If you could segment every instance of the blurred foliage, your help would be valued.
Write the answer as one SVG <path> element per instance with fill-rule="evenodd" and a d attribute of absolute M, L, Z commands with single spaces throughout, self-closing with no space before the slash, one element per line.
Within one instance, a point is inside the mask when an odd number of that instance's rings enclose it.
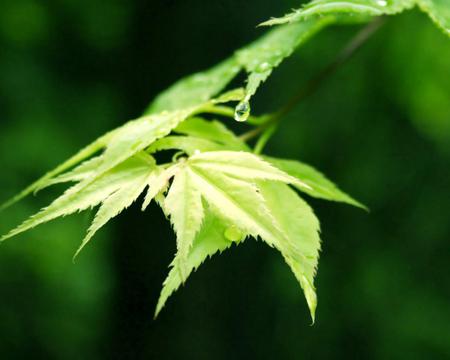
<path fill-rule="evenodd" d="M 320 299 L 316 324 L 311 328 L 301 291 L 280 257 L 251 241 L 208 262 L 176 296 L 156 322 L 151 320 L 156 299 L 176 244 L 162 214 L 154 206 L 143 214 L 134 208 L 100 233 L 74 266 L 70 260 L 90 219 L 78 215 L 46 225 L 0 247 L 0 319 L 0 353 L 2 358 L 87 359 L 174 359 L 285 358 L 443 359 L 450 357 L 450 242 L 450 100 L 450 42 L 418 11 L 392 18 L 373 39 L 317 92 L 288 116 L 266 150 L 272 155 L 298 158 L 315 165 L 372 209 L 369 215 L 353 209 L 312 200 L 323 225 L 323 251 L 317 282 Z M 179 77 L 210 66 L 263 32 L 254 25 L 298 5 L 297 1 L 145 1 L 3 0 L 0 5 L 0 112 L 1 196 L 4 200 L 100 134 L 141 113 L 151 98 Z M 255 98 L 254 111 L 275 110 L 336 54 L 358 27 L 328 29 L 281 66 Z M 30 198 L 1 214 L 1 234 L 49 201 L 52 190 L 44 190 L 39 198 Z"/>

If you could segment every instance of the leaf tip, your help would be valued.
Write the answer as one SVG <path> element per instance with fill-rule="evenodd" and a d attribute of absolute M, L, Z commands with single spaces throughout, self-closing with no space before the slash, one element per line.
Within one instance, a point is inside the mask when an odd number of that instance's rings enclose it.
<path fill-rule="evenodd" d="M 313 304 L 309 304 L 310 314 L 311 318 L 311 322 L 310 326 L 311 326 L 315 325 L 316 315 L 317 300 L 316 302 L 315 300 Z"/>
<path fill-rule="evenodd" d="M 4 211 L 5 210 L 15 203 L 16 201 L 17 203 L 17 199 L 15 197 L 13 198 L 12 198 L 8 200 L 0 205 L 0 212 Z"/>
<path fill-rule="evenodd" d="M 165 302 L 165 300 L 163 301 L 164 300 L 160 298 L 156 306 L 153 316 L 153 320 L 156 320 L 164 306 Z"/>
<path fill-rule="evenodd" d="M 88 234 L 84 240 L 83 239 L 82 243 L 76 251 L 72 258 L 72 261 L 74 265 L 76 261 L 76 260 L 81 252 L 89 241 L 92 236 L 93 235 Z"/>
<path fill-rule="evenodd" d="M 370 213 L 370 209 L 364 204 L 350 197 L 350 198 L 347 202 L 348 204 L 356 207 L 359 208 L 368 213 Z"/>
<path fill-rule="evenodd" d="M 2 243 L 7 240 L 11 238 L 16 235 L 18 234 L 13 231 L 15 230 L 11 230 L 11 231 L 5 234 L 0 237 L 0 243 Z"/>
<path fill-rule="evenodd" d="M 74 264 L 75 266 L 76 262 L 76 261 L 81 250 L 81 246 L 75 253 L 72 258 L 72 264 Z"/>

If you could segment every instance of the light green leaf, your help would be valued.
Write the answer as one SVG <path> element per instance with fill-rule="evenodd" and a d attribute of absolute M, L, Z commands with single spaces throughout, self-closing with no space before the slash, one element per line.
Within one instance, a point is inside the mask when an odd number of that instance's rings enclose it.
<path fill-rule="evenodd" d="M 270 244 L 274 244 L 276 238 L 284 235 L 281 232 L 277 227 L 255 184 L 242 180 L 231 178 L 219 172 L 201 170 L 193 166 L 191 168 L 194 186 L 199 189 L 203 197 L 208 203 L 212 212 L 236 225 L 239 229 L 255 238 L 259 236 L 264 239 Z"/>
<path fill-rule="evenodd" d="M 268 163 L 256 155 L 251 153 L 239 151 L 216 151 L 197 154 L 193 156 L 189 159 L 189 164 L 193 167 L 211 172 L 218 171 L 233 177 L 253 181 L 257 179 L 279 181 L 294 184 L 300 187 L 310 188 L 309 186 L 300 180 L 289 175 Z"/>
<path fill-rule="evenodd" d="M 216 120 L 210 121 L 201 118 L 195 117 L 186 120 L 177 126 L 173 131 L 177 133 L 210 140 L 227 146 L 231 150 L 237 150 L 250 151 L 250 148 L 222 123 Z"/>
<path fill-rule="evenodd" d="M 261 24 L 269 26 L 296 22 L 308 20 L 313 18 L 317 19 L 323 16 L 338 14 L 336 15 L 348 14 L 353 16 L 358 15 L 376 16 L 396 14 L 411 8 L 415 5 L 416 0 L 315 0 L 308 3 L 301 8 L 280 18 L 274 18 Z"/>
<path fill-rule="evenodd" d="M 96 171 L 102 162 L 102 156 L 98 156 L 85 161 L 72 170 L 50 179 L 42 184 L 36 191 L 37 192 L 45 188 L 56 184 L 70 182 L 78 182 L 86 179 L 93 175 Z"/>
<path fill-rule="evenodd" d="M 100 176 L 140 151 L 144 149 L 155 140 L 166 135 L 200 106 L 193 108 L 144 117 L 129 122 L 103 136 L 36 182 L 31 185 L 1 207 L 3 209 L 11 205 L 34 191 L 53 184 L 56 176 L 76 165 L 82 161 L 88 158 L 100 150 L 106 148 L 103 154 L 100 156 L 95 173 L 86 179 L 87 183 L 92 182 Z M 68 173 L 66 178 L 71 178 L 74 174 Z"/>
<path fill-rule="evenodd" d="M 233 242 L 227 239 L 224 235 L 227 230 L 231 225 L 214 215 L 205 208 L 205 216 L 202 227 L 193 242 L 192 246 L 189 251 L 185 264 L 186 279 L 191 272 L 195 270 L 208 258 L 219 252 L 223 251 L 231 246 Z M 178 253 L 171 265 L 171 269 L 168 276 L 164 282 L 162 290 L 155 311 L 155 317 L 159 314 L 164 305 L 173 292 L 177 290 L 183 282 L 180 272 L 179 265 L 179 255 Z"/>
<path fill-rule="evenodd" d="M 96 206 L 106 199 L 112 194 L 148 173 L 153 167 L 154 162 L 149 155 L 140 153 L 132 157 L 99 177 L 95 182 L 89 183 L 83 181 L 71 187 L 61 196 L 45 208 L 2 237 L 0 241 L 3 241 L 11 237 L 28 230 L 38 225 L 49 221 L 59 217 L 64 216 Z"/>
<path fill-rule="evenodd" d="M 328 17 L 306 23 L 288 26 L 270 31 L 260 39 L 236 52 L 236 54 L 223 62 L 206 71 L 195 74 L 181 80 L 157 97 L 145 112 L 145 114 L 155 114 L 165 111 L 172 111 L 193 106 L 207 101 L 226 87 L 226 86 L 244 67 L 249 75 L 244 99 L 237 108 L 242 110 L 247 105 L 248 110 L 242 120 L 246 120 L 250 110 L 248 102 L 262 83 L 268 78 L 273 70 L 300 45 L 325 26 L 334 21 L 334 17 Z"/>
<path fill-rule="evenodd" d="M 89 145 L 84 148 L 60 165 L 30 185 L 18 194 L 0 206 L 0 211 L 2 211 L 25 197 L 41 188 L 47 187 L 54 177 L 75 166 L 93 155 L 104 148 L 107 144 L 109 140 L 114 134 L 115 130 L 107 133 Z"/>
<path fill-rule="evenodd" d="M 86 236 L 83 240 L 81 245 L 76 252 L 74 256 L 74 259 L 86 245 L 98 230 L 106 224 L 110 220 L 119 214 L 125 209 L 129 207 L 139 196 L 143 191 L 147 185 L 148 179 L 154 168 L 149 162 L 148 165 L 147 170 L 138 175 L 128 182 L 124 182 L 120 188 L 102 201 L 100 208 L 96 214 L 92 224 L 89 228 Z"/>
<path fill-rule="evenodd" d="M 181 165 L 180 169 L 175 177 L 165 200 L 164 209 L 170 215 L 170 219 L 177 236 L 177 258 L 179 261 L 180 276 L 184 282 L 188 275 L 187 266 L 187 258 L 195 237 L 199 230 L 203 221 L 204 213 L 202 202 L 201 194 L 198 188 L 194 185 L 194 181 L 192 178 L 192 174 L 188 167 Z"/>
<path fill-rule="evenodd" d="M 131 156 L 136 153 L 145 149 L 156 140 L 165 136 L 182 121 L 198 109 L 198 106 L 182 110 L 177 110 L 156 115 L 149 115 L 130 122 L 126 124 L 115 133 L 102 156 L 102 163 L 97 170 L 97 175 L 102 174 Z"/>
<path fill-rule="evenodd" d="M 183 121 L 197 112 L 201 112 L 202 108 L 207 105 L 231 101 L 238 101 L 242 96 L 242 90 L 237 89 L 228 92 L 215 99 L 201 103 L 186 109 L 169 111 L 165 111 L 156 115 L 148 115 L 129 122 L 115 132 L 102 156 L 103 161 L 97 172 L 97 176 L 108 170 L 136 153 L 145 149 L 155 141 L 167 135 Z"/>
<path fill-rule="evenodd" d="M 293 177 L 297 178 L 309 186 L 309 188 L 299 187 L 297 185 L 297 188 L 311 196 L 327 200 L 341 202 L 356 206 L 368 210 L 365 206 L 342 191 L 332 182 L 321 173 L 313 167 L 295 160 L 290 160 L 268 157 L 264 157 L 269 163 Z"/>
<path fill-rule="evenodd" d="M 225 103 L 232 102 L 240 101 L 244 97 L 245 93 L 243 88 L 237 88 L 223 93 L 217 97 L 210 100 L 210 101 L 203 103 L 202 108 L 208 108 Z"/>
<path fill-rule="evenodd" d="M 273 217 L 280 227 L 281 231 L 287 236 L 288 240 L 286 242 L 284 237 L 277 238 L 275 246 L 282 254 L 303 289 L 310 311 L 313 322 L 315 318 L 315 313 L 317 302 L 314 284 L 314 279 L 318 262 L 320 246 L 320 240 L 319 233 L 320 229 L 319 222 L 312 210 L 290 187 L 284 184 L 271 182 L 258 183 L 261 193 Z M 295 247 L 291 246 L 295 243 Z"/>
<path fill-rule="evenodd" d="M 312 36 L 320 30 L 334 21 L 334 17 L 325 17 L 320 19 L 281 27 L 268 32 L 265 36 L 246 47 L 238 51 L 236 55 L 239 64 L 244 67 L 249 75 L 246 91 L 246 95 L 240 106 L 246 105 L 250 99 L 256 92 L 261 83 L 267 80 L 275 67 L 279 66 L 284 59 L 292 54 L 297 47 L 304 43 Z"/>
<path fill-rule="evenodd" d="M 228 149 L 228 147 L 206 139 L 189 136 L 168 136 L 154 142 L 146 151 L 150 153 L 154 153 L 165 150 L 171 150 L 175 149 L 180 150 L 191 156 L 197 152 L 216 151 Z"/>
<path fill-rule="evenodd" d="M 153 171 L 148 180 L 148 190 L 142 206 L 142 212 L 146 209 L 152 200 L 157 197 L 161 193 L 166 191 L 169 184 L 170 179 L 179 171 L 179 164 L 175 164 L 166 168 L 158 167 Z M 164 204 L 160 202 L 160 206 L 164 209 Z"/>
<path fill-rule="evenodd" d="M 172 111 L 194 106 L 207 101 L 224 89 L 228 84 L 239 72 L 241 68 L 234 58 L 232 57 L 208 70 L 191 75 L 177 82 L 157 97 L 143 114 L 155 114 L 164 111 Z"/>
<path fill-rule="evenodd" d="M 92 182 L 100 176 L 135 154 L 143 150 L 156 140 L 169 134 L 171 130 L 184 120 L 196 112 L 201 112 L 202 108 L 216 104 L 229 101 L 239 101 L 242 96 L 242 90 L 238 89 L 225 93 L 216 99 L 198 104 L 189 108 L 168 112 L 164 112 L 157 115 L 148 115 L 129 122 L 118 128 L 106 134 L 88 146 L 83 149 L 74 156 L 40 179 L 28 187 L 19 194 L 1 206 L 0 210 L 4 209 L 36 190 L 53 184 L 55 177 L 90 157 L 99 151 L 105 149 L 102 155 L 95 173 L 88 177 L 85 182 Z M 67 174 L 69 178 L 74 175 Z"/>
<path fill-rule="evenodd" d="M 446 0 L 417 0 L 419 7 L 430 16 L 433 21 L 444 31 L 444 33 L 450 36 L 450 1 Z"/>
<path fill-rule="evenodd" d="M 199 229 L 203 211 L 201 200 L 203 197 L 209 208 L 209 212 L 220 219 L 225 219 L 231 226 L 221 229 L 221 237 L 225 237 L 237 242 L 245 236 L 260 237 L 264 242 L 280 251 L 291 268 L 304 290 L 313 320 L 316 303 L 316 297 L 313 283 L 320 245 L 318 234 L 319 227 L 318 222 L 311 210 L 298 196 L 295 192 L 277 178 L 271 179 L 272 173 L 270 166 L 267 177 L 258 174 L 259 179 L 270 179 L 254 183 L 255 179 L 239 179 L 231 176 L 225 160 L 236 162 L 237 157 L 243 157 L 243 163 L 249 163 L 247 155 L 258 158 L 252 154 L 236 152 L 236 158 L 225 152 L 212 152 L 193 156 L 180 165 L 184 168 L 176 174 L 173 184 L 176 188 L 169 191 L 170 201 L 165 201 L 165 209 L 171 216 L 172 222 L 175 213 L 179 218 L 174 224 L 178 223 L 181 229 L 186 228 L 187 216 L 195 216 L 194 225 L 188 232 L 189 244 L 193 244 L 192 248 L 185 246 L 185 256 L 179 251 L 176 258 L 172 264 L 173 268 L 165 285 L 157 309 L 157 314 L 168 297 L 190 273 L 192 266 L 189 261 L 191 250 L 194 251 L 196 242 L 195 234 Z M 219 159 L 217 167 L 211 168 L 199 166 L 201 162 L 207 163 L 214 162 L 215 158 Z"/>

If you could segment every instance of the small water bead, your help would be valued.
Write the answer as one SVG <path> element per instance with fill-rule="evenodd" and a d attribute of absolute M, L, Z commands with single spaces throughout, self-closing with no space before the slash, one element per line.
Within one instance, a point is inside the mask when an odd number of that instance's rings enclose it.
<path fill-rule="evenodd" d="M 270 69 L 270 64 L 268 62 L 264 62 L 260 64 L 259 65 L 257 69 L 258 72 L 262 72 L 266 71 Z"/>
<path fill-rule="evenodd" d="M 198 83 L 200 84 L 208 82 L 211 82 L 211 79 L 203 74 L 195 74 L 191 79 L 194 83 Z"/>
<path fill-rule="evenodd" d="M 225 230 L 224 235 L 227 239 L 228 240 L 232 242 L 239 242 L 243 239 L 243 235 L 242 231 L 237 227 L 238 226 L 232 225 Z"/>
<path fill-rule="evenodd" d="M 251 109 L 248 100 L 242 100 L 236 107 L 234 117 L 236 121 L 240 122 L 244 122 L 249 118 Z"/>
<path fill-rule="evenodd" d="M 387 1 L 385 0 L 376 0 L 376 1 L 379 6 L 383 6 L 383 7 L 387 6 Z"/>

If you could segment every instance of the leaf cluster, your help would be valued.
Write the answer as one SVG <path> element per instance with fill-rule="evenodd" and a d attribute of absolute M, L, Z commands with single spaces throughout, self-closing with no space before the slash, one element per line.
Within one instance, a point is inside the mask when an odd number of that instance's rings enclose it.
<path fill-rule="evenodd" d="M 159 313 L 168 298 L 207 258 L 249 238 L 257 239 L 279 251 L 292 271 L 304 292 L 313 321 L 317 302 L 314 283 L 320 250 L 319 221 L 299 192 L 318 198 L 345 203 L 363 208 L 365 207 L 342 191 L 321 173 L 312 167 L 296 160 L 281 159 L 260 155 L 263 143 L 252 149 L 246 141 L 249 137 L 236 135 L 217 118 L 234 118 L 260 128 L 271 129 L 266 125 L 273 123 L 274 113 L 256 117 L 250 115 L 250 100 L 260 86 L 280 63 L 320 30 L 331 24 L 366 21 L 375 16 L 395 14 L 418 5 L 450 36 L 450 7 L 445 0 L 315 0 L 300 9 L 280 18 L 267 21 L 264 25 L 282 24 L 253 43 L 237 51 L 229 58 L 209 70 L 184 78 L 156 97 L 142 116 L 102 136 L 34 183 L 4 205 L 3 209 L 29 194 L 58 183 L 72 183 L 67 190 L 50 204 L 2 237 L 2 241 L 56 218 L 97 207 L 96 215 L 75 255 L 89 242 L 98 230 L 141 197 L 143 197 L 142 211 L 153 201 L 159 205 L 173 227 L 177 238 L 177 250 L 158 302 L 155 315 Z M 223 92 L 228 85 L 243 69 L 248 75 L 245 88 Z M 172 152 L 172 162 L 161 161 L 163 152 Z M 262 131 L 260 139 L 267 140 L 271 133 Z M 235 108 L 228 105 L 235 102 Z"/>

